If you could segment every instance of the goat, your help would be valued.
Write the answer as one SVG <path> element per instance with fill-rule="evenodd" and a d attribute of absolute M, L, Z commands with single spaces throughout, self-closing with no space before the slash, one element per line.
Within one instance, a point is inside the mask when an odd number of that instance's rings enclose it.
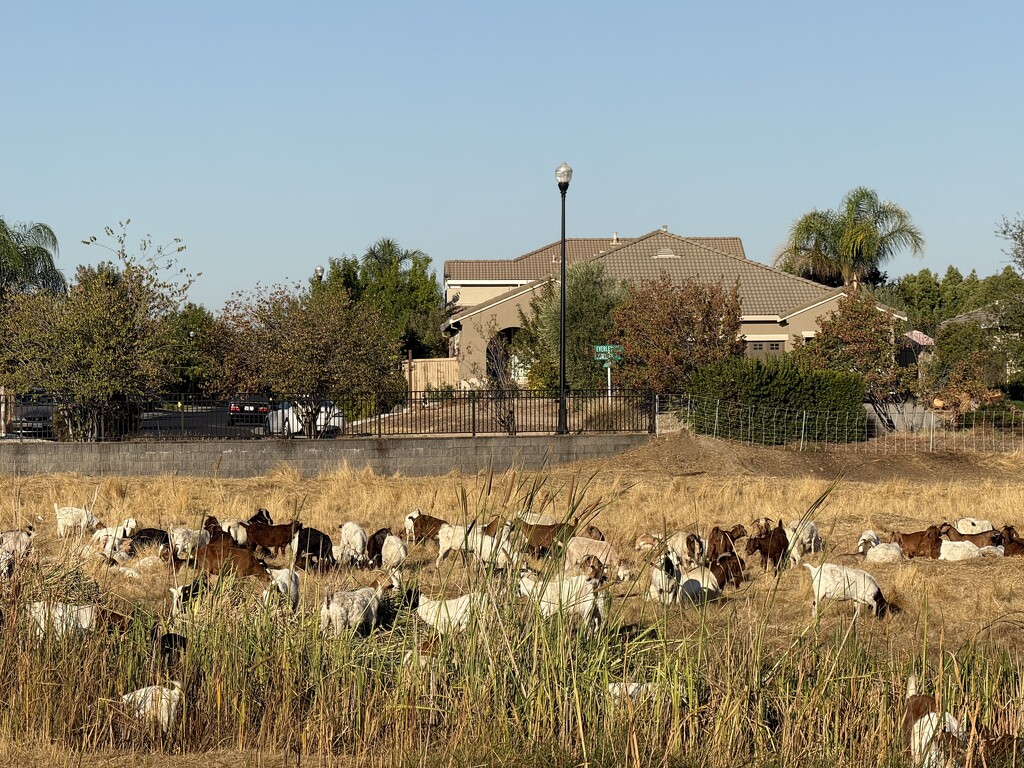
<path fill-rule="evenodd" d="M 788 556 L 799 566 L 806 555 L 822 551 L 822 540 L 816 524 L 809 520 L 797 520 L 786 525 L 786 532 L 789 543 Z"/>
<path fill-rule="evenodd" d="M 676 562 L 686 567 L 695 567 L 703 563 L 709 544 L 697 534 L 683 531 L 679 531 L 672 534 L 666 541 L 667 550 L 674 555 Z"/>
<path fill-rule="evenodd" d="M 408 550 L 406 544 L 399 537 L 389 533 L 383 543 L 381 553 L 381 568 L 390 573 L 396 572 L 402 565 L 408 557 Z"/>
<path fill-rule="evenodd" d="M 662 541 L 660 537 L 652 533 L 643 533 L 636 538 L 634 549 L 638 552 L 649 552 L 662 545 Z"/>
<path fill-rule="evenodd" d="M 978 547 L 989 546 L 997 546 L 1003 543 L 1003 539 L 1002 534 L 994 530 L 990 530 L 978 533 L 968 534 L 964 534 L 958 531 L 957 528 L 945 521 L 939 528 L 939 535 L 946 537 L 948 541 L 955 542 L 970 542 Z"/>
<path fill-rule="evenodd" d="M 168 528 L 167 532 L 178 557 L 186 558 L 194 554 L 201 548 L 210 543 L 211 535 L 209 531 L 204 529 L 196 530 L 172 523 Z"/>
<path fill-rule="evenodd" d="M 916 768 L 944 768 L 952 764 L 948 749 L 964 739 L 964 734 L 955 718 L 948 712 L 940 712 L 934 696 L 918 693 L 916 675 L 910 674 L 907 683 L 906 704 L 901 726 L 904 747 L 910 753 L 911 763 Z"/>
<path fill-rule="evenodd" d="M 239 546 L 246 547 L 248 543 L 247 524 L 260 523 L 264 525 L 272 525 L 274 524 L 269 512 L 265 509 L 258 509 L 246 522 L 236 518 L 221 519 L 220 523 L 221 529 L 227 533 L 234 541 Z"/>
<path fill-rule="evenodd" d="M 975 544 L 969 541 L 952 541 L 942 540 L 940 543 L 940 553 L 938 559 L 948 561 L 960 561 L 978 558 L 982 556 L 980 548 Z"/>
<path fill-rule="evenodd" d="M 438 568 L 450 552 L 459 552 L 465 559 L 465 552 L 469 550 L 468 543 L 469 532 L 473 527 L 472 522 L 468 527 L 464 525 L 452 525 L 444 522 L 437 531 L 439 551 L 435 564 Z"/>
<path fill-rule="evenodd" d="M 238 577 L 254 577 L 267 582 L 270 578 L 265 563 L 257 558 L 247 549 L 227 545 L 223 541 L 200 548 L 194 557 L 194 566 L 211 574 L 233 573 Z M 161 558 L 168 562 L 176 569 L 192 563 L 192 561 L 177 558 L 172 549 L 162 547 L 159 551 Z"/>
<path fill-rule="evenodd" d="M 143 546 L 150 545 L 158 547 L 162 545 L 169 547 L 171 543 L 168 533 L 164 530 L 153 528 L 143 528 L 134 532 L 131 538 L 133 545 L 137 548 Z"/>
<path fill-rule="evenodd" d="M 158 727 L 165 736 L 175 723 L 183 692 L 182 683 L 175 680 L 164 686 L 156 685 L 142 688 L 123 695 L 122 701 L 130 717 L 151 731 Z"/>
<path fill-rule="evenodd" d="M 603 542 L 605 541 L 605 537 L 602 531 L 594 525 L 588 525 L 576 534 L 578 537 L 591 539 L 596 541 Z"/>
<path fill-rule="evenodd" d="M 482 529 L 482 532 L 488 536 L 495 537 L 500 529 L 507 525 L 501 516 L 495 514 L 491 519 Z"/>
<path fill-rule="evenodd" d="M 567 541 L 565 551 L 565 564 L 566 568 L 578 566 L 583 559 L 588 556 L 594 556 L 605 568 L 614 569 L 618 581 L 625 581 L 629 576 L 629 570 L 620 558 L 615 549 L 608 542 L 582 537 L 572 537 Z"/>
<path fill-rule="evenodd" d="M 245 524 L 247 539 L 247 547 L 251 552 L 259 549 L 268 554 L 272 551 L 276 555 L 282 555 L 295 536 L 303 527 L 301 522 L 296 520 L 289 523 L 278 525 L 271 525 L 255 522 Z"/>
<path fill-rule="evenodd" d="M 577 526 L 577 522 L 573 521 L 568 523 L 557 523 L 549 525 L 538 525 L 519 522 L 516 527 L 516 531 L 523 537 L 525 546 L 537 556 L 541 556 L 547 553 L 555 546 L 563 546 L 566 540 L 572 536 Z"/>
<path fill-rule="evenodd" d="M 112 550 L 116 548 L 122 539 L 131 538 L 138 526 L 135 518 L 126 518 L 120 526 L 99 528 L 92 534 L 92 541 L 101 545 L 106 549 Z"/>
<path fill-rule="evenodd" d="M 339 564 L 350 566 L 358 566 L 365 562 L 365 552 L 368 538 L 365 529 L 357 523 L 349 521 L 339 526 L 340 532 L 339 543 L 333 549 L 333 556 Z"/>
<path fill-rule="evenodd" d="M 11 555 L 12 559 L 18 559 L 27 557 L 31 550 L 35 530 L 33 525 L 28 525 L 25 530 L 11 530 L 0 533 L 0 552 L 5 552 Z"/>
<path fill-rule="evenodd" d="M 1016 531 L 1013 526 L 1005 526 L 1001 532 L 1004 540 L 1003 551 L 1005 556 L 1017 556 L 1024 555 L 1024 540 L 1019 539 Z"/>
<path fill-rule="evenodd" d="M 232 546 L 237 545 L 234 539 L 228 532 L 224 530 L 221 524 L 215 516 L 206 516 L 203 522 L 202 528 L 209 533 L 210 537 L 209 543 L 218 543 L 222 542 Z"/>
<path fill-rule="evenodd" d="M 939 528 L 932 524 L 926 530 L 909 533 L 902 533 L 894 530 L 890 537 L 890 542 L 898 544 L 907 558 L 922 557 L 937 559 L 941 551 Z"/>
<path fill-rule="evenodd" d="M 743 571 L 746 564 L 735 551 L 722 553 L 715 561 L 710 563 L 708 569 L 713 573 L 719 585 L 723 590 L 730 582 L 738 589 L 744 580 Z"/>
<path fill-rule="evenodd" d="M 746 552 L 748 556 L 756 553 L 760 554 L 763 570 L 767 571 L 769 562 L 772 564 L 775 574 L 778 575 L 780 568 L 785 565 L 785 560 L 789 546 L 789 540 L 781 518 L 776 526 L 768 536 L 747 537 Z"/>
<path fill-rule="evenodd" d="M 391 533 L 390 528 L 380 528 L 367 538 L 365 548 L 365 559 L 367 568 L 380 568 L 382 564 L 382 551 L 384 542 Z"/>
<path fill-rule="evenodd" d="M 77 530 L 80 536 L 87 528 L 94 530 L 102 525 L 101 521 L 88 510 L 80 508 L 68 507 L 60 507 L 54 503 L 57 526 L 57 534 L 58 538 L 64 538 L 69 534 Z"/>
<path fill-rule="evenodd" d="M 333 544 L 331 538 L 326 534 L 314 528 L 304 527 L 296 533 L 292 541 L 292 546 L 294 554 L 293 565 L 296 569 L 302 569 L 311 568 L 319 570 L 323 570 L 335 567 L 337 563 L 333 553 Z"/>
<path fill-rule="evenodd" d="M 716 526 L 711 530 L 707 540 L 706 557 L 709 562 L 715 562 L 721 554 L 734 551 L 734 541 L 747 536 L 746 528 L 742 525 L 737 525 L 728 531 Z"/>
<path fill-rule="evenodd" d="M 993 531 L 994 527 L 990 521 L 966 517 L 958 519 L 954 525 L 955 528 L 959 533 L 968 535 Z"/>
<path fill-rule="evenodd" d="M 52 632 L 55 637 L 60 639 L 73 634 L 81 635 L 85 632 L 103 627 L 110 631 L 118 630 L 122 632 L 127 631 L 130 617 L 95 604 L 75 605 L 57 602 L 33 602 L 26 605 L 26 610 L 33 623 L 33 627 L 37 636 L 41 639 L 47 634 Z"/>
<path fill-rule="evenodd" d="M 488 594 L 481 592 L 476 592 L 449 599 L 426 599 L 417 590 L 412 594 L 410 602 L 418 617 L 440 634 L 444 634 L 464 630 L 474 618 L 484 616 L 488 603 Z"/>
<path fill-rule="evenodd" d="M 666 554 L 660 558 L 659 562 L 654 564 L 651 571 L 650 583 L 646 599 L 653 600 L 663 604 L 675 603 L 678 591 L 680 573 L 676 562 L 671 555 Z"/>
<path fill-rule="evenodd" d="M 199 599 L 202 593 L 208 589 L 204 573 L 199 576 L 190 583 L 176 587 L 169 588 L 172 598 L 172 606 L 171 613 L 172 617 L 184 615 L 188 610 L 190 605 Z"/>
<path fill-rule="evenodd" d="M 806 563 L 803 565 L 810 572 L 813 597 L 811 612 L 812 618 L 817 616 L 821 600 L 826 598 L 841 601 L 850 600 L 856 603 L 858 613 L 862 604 L 870 607 L 876 617 L 883 617 L 888 612 L 896 613 L 900 609 L 886 601 L 877 583 L 872 576 L 865 571 L 828 563 L 816 567 Z"/>
<path fill-rule="evenodd" d="M 182 635 L 174 633 L 161 633 L 159 627 L 154 625 L 152 632 L 152 640 L 154 660 L 158 659 L 162 664 L 164 668 L 170 668 L 179 663 L 187 647 L 187 639 Z"/>
<path fill-rule="evenodd" d="M 405 517 L 406 539 L 418 543 L 428 539 L 436 537 L 441 526 L 448 524 L 445 520 L 425 514 L 418 508 Z"/>
<path fill-rule="evenodd" d="M 606 591 L 599 591 L 603 580 L 601 570 L 594 567 L 584 574 L 567 578 L 558 579 L 548 582 L 542 580 L 528 568 L 523 567 L 519 582 L 519 594 L 530 598 L 538 605 L 542 617 L 549 618 L 557 614 L 562 614 L 570 618 L 578 616 L 595 629 L 607 620 L 610 598 Z"/>
<path fill-rule="evenodd" d="M 470 552 L 484 564 L 490 566 L 499 571 L 504 571 L 519 564 L 520 557 L 518 552 L 513 549 L 510 542 L 511 525 L 507 525 L 498 531 L 498 537 L 488 535 L 479 529 L 468 532 L 466 540 L 466 550 Z"/>
<path fill-rule="evenodd" d="M 262 599 L 265 605 L 269 605 L 270 600 L 275 591 L 287 599 L 293 612 L 297 607 L 299 598 L 299 578 L 297 573 L 292 569 L 285 568 L 281 569 L 266 568 L 271 582 L 263 592 Z"/>
<path fill-rule="evenodd" d="M 898 563 L 906 559 L 906 558 L 899 544 L 892 542 L 881 543 L 869 549 L 865 555 L 865 562 L 878 563 Z"/>
<path fill-rule="evenodd" d="M 374 585 L 352 590 L 328 593 L 321 608 L 320 615 L 320 631 L 324 634 L 332 633 L 336 636 L 352 630 L 369 633 L 376 623 L 380 599 L 383 593 L 393 588 L 393 582 L 381 583 L 377 581 Z"/>
<path fill-rule="evenodd" d="M 881 542 L 876 533 L 872 530 L 867 530 L 863 532 L 858 540 L 856 549 L 859 554 L 866 555 L 871 548 L 878 546 Z"/>

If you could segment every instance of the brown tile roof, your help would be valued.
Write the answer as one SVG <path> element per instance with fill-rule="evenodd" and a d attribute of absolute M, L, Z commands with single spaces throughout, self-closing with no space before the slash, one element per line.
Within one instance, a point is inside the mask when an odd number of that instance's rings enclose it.
<path fill-rule="evenodd" d="M 737 284 L 743 316 L 757 315 L 784 316 L 795 310 L 826 300 L 842 292 L 744 258 L 740 244 L 739 253 L 719 247 L 724 242 L 740 241 L 736 238 L 685 238 L 662 230 L 657 230 L 617 248 L 599 257 L 604 264 L 608 275 L 634 283 L 654 280 L 664 274 L 673 280 L 687 279 L 707 283 L 718 283 L 727 287 Z"/>
<path fill-rule="evenodd" d="M 553 274 L 558 271 L 560 256 L 560 241 L 556 241 L 534 251 L 510 260 L 449 260 L 444 263 L 444 278 L 454 281 L 467 280 L 537 280 Z M 567 264 L 571 265 L 577 261 L 593 259 L 606 252 L 634 242 L 636 238 L 618 237 L 617 242 L 609 238 L 567 238 L 566 243 Z M 745 255 L 740 237 L 718 237 L 714 238 L 687 238 L 693 242 L 745 259 Z"/>

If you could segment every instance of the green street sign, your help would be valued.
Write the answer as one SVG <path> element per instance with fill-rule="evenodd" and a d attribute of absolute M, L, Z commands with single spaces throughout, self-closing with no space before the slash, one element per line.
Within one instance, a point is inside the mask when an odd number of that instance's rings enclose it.
<path fill-rule="evenodd" d="M 622 361 L 622 349 L 621 345 L 594 345 L 594 359 L 608 361 Z"/>

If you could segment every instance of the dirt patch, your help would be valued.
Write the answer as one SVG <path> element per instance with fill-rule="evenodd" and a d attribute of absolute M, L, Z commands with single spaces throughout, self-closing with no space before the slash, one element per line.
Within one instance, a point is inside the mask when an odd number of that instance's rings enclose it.
<path fill-rule="evenodd" d="M 928 452 L 872 455 L 870 445 L 859 445 L 856 452 L 844 449 L 817 451 L 802 451 L 756 446 L 678 432 L 659 437 L 641 447 L 614 458 L 580 463 L 573 466 L 584 470 L 624 472 L 654 476 L 677 476 L 704 475 L 728 477 L 753 476 L 832 479 L 842 475 L 847 479 L 868 482 L 903 480 L 926 482 L 955 480 L 1018 480 L 1024 467 L 1024 453 L 1001 454 Z"/>

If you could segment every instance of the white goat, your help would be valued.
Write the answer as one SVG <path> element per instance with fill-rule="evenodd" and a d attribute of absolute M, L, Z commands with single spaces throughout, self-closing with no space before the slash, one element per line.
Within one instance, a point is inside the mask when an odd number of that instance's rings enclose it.
<path fill-rule="evenodd" d="M 567 570 L 571 567 L 578 567 L 587 556 L 593 557 L 600 561 L 608 573 L 614 573 L 618 581 L 625 581 L 630 575 L 629 569 L 621 559 L 613 546 L 608 541 L 599 541 L 582 537 L 572 537 L 566 542 L 565 555 L 565 566 Z"/>
<path fill-rule="evenodd" d="M 408 550 L 406 545 L 401 538 L 392 534 L 388 534 L 382 545 L 381 554 L 381 566 L 384 571 L 391 573 L 397 571 L 408 557 Z"/>
<path fill-rule="evenodd" d="M 646 599 L 655 601 L 667 605 L 675 602 L 679 584 L 679 566 L 673 553 L 660 556 L 658 562 L 652 564 L 650 583 Z"/>
<path fill-rule="evenodd" d="M 275 591 L 287 599 L 293 611 L 297 608 L 299 597 L 299 575 L 292 569 L 287 568 L 277 569 L 267 567 L 267 571 L 270 576 L 270 585 L 264 590 L 262 597 L 264 604 L 268 605 L 271 597 Z"/>
<path fill-rule="evenodd" d="M 968 517 L 958 519 L 955 523 L 954 526 L 959 533 L 967 535 L 986 532 L 993 530 L 992 522 L 985 520 L 981 520 Z"/>
<path fill-rule="evenodd" d="M 361 564 L 365 561 L 365 553 L 368 536 L 364 528 L 355 522 L 349 521 L 340 526 L 339 544 L 332 546 L 332 553 L 337 563 L 353 566 Z"/>
<path fill-rule="evenodd" d="M 521 558 L 519 552 L 510 545 L 510 538 L 511 526 L 507 523 L 499 532 L 498 537 L 493 537 L 486 534 L 479 528 L 473 530 L 467 534 L 466 549 L 479 559 L 483 563 L 501 571 L 507 570 L 518 565 Z"/>
<path fill-rule="evenodd" d="M 476 592 L 449 599 L 427 599 L 417 595 L 415 609 L 418 617 L 433 628 L 441 635 L 465 629 L 474 617 L 483 616 L 488 604 L 488 594 Z"/>
<path fill-rule="evenodd" d="M 179 558 L 187 558 L 193 555 L 201 548 L 209 544 L 211 537 L 210 532 L 204 529 L 191 529 L 183 525 L 171 524 L 167 529 L 169 540 L 174 547 Z"/>
<path fill-rule="evenodd" d="M 29 554 L 34 536 L 34 526 L 30 525 L 24 530 L 11 530 L 0 533 L 0 552 L 4 552 L 9 553 L 14 559 L 24 558 Z"/>
<path fill-rule="evenodd" d="M 948 712 L 938 713 L 934 697 L 926 695 L 919 695 L 917 689 L 917 676 L 911 673 L 907 683 L 907 708 L 904 721 L 904 729 L 908 720 L 911 720 L 909 731 L 909 747 L 911 754 L 911 764 L 917 768 L 952 768 L 959 765 L 947 752 L 950 740 L 961 744 L 966 740 L 966 736 L 955 717 Z"/>
<path fill-rule="evenodd" d="M 63 538 L 77 530 L 79 535 L 84 534 L 85 529 L 96 529 L 102 525 L 101 521 L 88 510 L 82 508 L 68 507 L 60 507 L 54 502 L 57 525 L 57 537 Z"/>
<path fill-rule="evenodd" d="M 660 535 L 653 533 L 643 533 L 636 538 L 634 549 L 638 552 L 650 552 L 662 545 L 662 539 Z"/>
<path fill-rule="evenodd" d="M 454 525 L 445 523 L 438 531 L 439 551 L 435 565 L 439 567 L 442 562 L 450 552 L 460 552 L 464 557 L 469 548 L 469 528 L 464 525 Z"/>
<path fill-rule="evenodd" d="M 815 523 L 809 520 L 797 520 L 784 526 L 789 543 L 789 556 L 797 566 L 806 555 L 822 551 L 822 540 L 818 529 Z"/>
<path fill-rule="evenodd" d="M 722 588 L 714 574 L 707 568 L 699 566 L 687 571 L 680 576 L 675 598 L 676 602 L 683 602 L 684 599 L 694 603 L 700 603 L 716 599 L 721 596 Z"/>
<path fill-rule="evenodd" d="M 857 543 L 857 552 L 866 555 L 871 548 L 878 546 L 881 542 L 878 536 L 873 530 L 865 530 L 861 535 Z"/>
<path fill-rule="evenodd" d="M 390 582 L 351 590 L 328 593 L 320 610 L 320 631 L 325 634 L 329 632 L 339 636 L 347 632 L 363 629 L 369 633 L 376 623 L 381 595 L 393 586 Z"/>
<path fill-rule="evenodd" d="M 414 537 L 414 519 L 423 514 L 421 508 L 416 508 L 404 518 L 404 526 L 406 533 L 406 541 L 412 541 Z"/>
<path fill-rule="evenodd" d="M 881 543 L 867 550 L 865 557 L 865 562 L 893 564 L 898 563 L 906 559 L 902 549 L 899 544 L 893 542 L 889 543 Z"/>
<path fill-rule="evenodd" d="M 169 681 L 166 686 L 149 686 L 122 695 L 122 701 L 129 716 L 151 731 L 158 727 L 163 734 L 167 734 L 175 722 L 183 693 L 182 684 L 178 681 Z"/>
<path fill-rule="evenodd" d="M 26 606 L 27 613 L 32 620 L 35 633 L 42 640 L 49 632 L 59 639 L 74 634 L 80 635 L 96 625 L 98 614 L 98 606 L 94 604 L 86 605 L 73 605 L 62 603 L 32 602 Z"/>
<path fill-rule="evenodd" d="M 537 574 L 524 567 L 519 582 L 519 593 L 532 599 L 538 606 L 543 617 L 548 618 L 560 614 L 570 618 L 578 616 L 595 628 L 606 621 L 609 608 L 610 596 L 606 591 L 600 590 L 601 580 L 599 571 L 595 568 L 588 573 L 577 576 L 546 581 L 539 578 Z"/>
<path fill-rule="evenodd" d="M 863 570 L 827 563 L 816 567 L 805 563 L 804 565 L 810 572 L 812 585 L 813 599 L 811 610 L 812 617 L 816 617 L 822 599 L 830 599 L 840 601 L 850 600 L 856 603 L 858 612 L 862 604 L 872 608 L 874 615 L 881 617 L 889 610 L 895 608 L 887 603 L 877 583 L 872 576 Z"/>
<path fill-rule="evenodd" d="M 222 530 L 228 534 L 237 545 L 243 547 L 247 546 L 248 540 L 246 521 L 236 518 L 224 518 L 218 520 Z"/>
<path fill-rule="evenodd" d="M 973 559 L 981 557 L 981 552 L 979 547 L 972 542 L 962 541 L 963 542 L 942 540 L 940 544 L 940 554 L 938 559 L 950 561 L 959 561 Z"/>
<path fill-rule="evenodd" d="M 708 545 L 705 539 L 694 533 L 683 531 L 677 531 L 667 538 L 665 543 L 668 551 L 674 555 L 675 560 L 680 566 L 685 568 L 696 567 L 703 562 Z"/>
<path fill-rule="evenodd" d="M 104 551 L 109 555 L 119 548 L 122 540 L 131 537 L 134 532 L 139 527 L 134 517 L 125 519 L 121 525 L 113 527 L 106 527 L 97 529 L 92 536 L 92 541 L 97 544 L 101 545 Z"/>
<path fill-rule="evenodd" d="M 522 522 L 528 525 L 535 526 L 541 526 L 554 525 L 564 521 L 550 515 L 541 513 L 523 513 L 518 517 Z"/>

